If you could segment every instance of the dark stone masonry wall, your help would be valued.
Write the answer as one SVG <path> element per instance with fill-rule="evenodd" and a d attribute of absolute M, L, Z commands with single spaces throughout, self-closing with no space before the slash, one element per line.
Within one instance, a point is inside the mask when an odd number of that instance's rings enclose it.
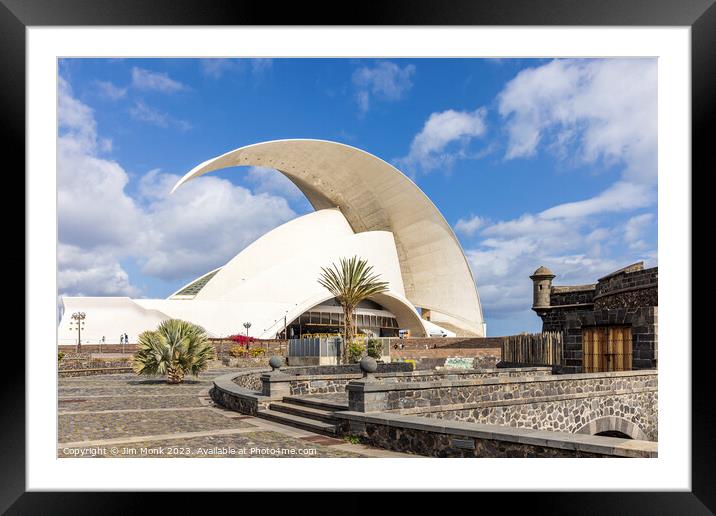
<path fill-rule="evenodd" d="M 581 304 L 585 304 L 592 303 L 595 293 L 595 288 L 594 284 L 589 286 L 570 287 L 566 286 L 565 287 L 557 286 L 551 288 L 550 301 L 551 306 Z"/>
<path fill-rule="evenodd" d="M 248 371 L 243 371 L 231 380 L 236 384 L 248 390 L 258 392 L 262 390 L 262 386 L 261 375 L 271 370 L 267 368 L 261 368 Z"/>
<path fill-rule="evenodd" d="M 502 404 L 495 406 L 455 410 L 447 410 L 425 413 L 424 417 L 457 421 L 574 433 L 578 433 L 592 421 L 607 417 L 622 419 L 630 423 L 633 428 L 638 429 L 637 434 L 630 437 L 657 442 L 657 391 L 645 391 L 643 392 L 601 396 L 591 394 L 585 397 L 570 398 L 538 403 Z"/>
<path fill-rule="evenodd" d="M 374 446 L 402 452 L 412 453 L 430 457 L 453 458 L 588 458 L 614 457 L 611 453 L 596 453 L 570 447 L 544 446 L 528 443 L 512 442 L 504 440 L 481 438 L 472 438 L 411 428 L 404 428 L 371 423 L 365 423 L 365 441 Z"/>
<path fill-rule="evenodd" d="M 648 269 L 638 270 L 630 272 L 625 271 L 602 278 L 597 284 L 595 292 L 595 297 L 599 297 L 611 293 L 627 289 L 656 287 L 658 284 L 658 267 L 654 267 Z"/>
<path fill-rule="evenodd" d="M 608 294 L 595 300 L 594 305 L 595 310 L 622 308 L 627 308 L 653 306 L 658 306 L 658 287 L 652 287 L 645 289 L 622 291 Z"/>
<path fill-rule="evenodd" d="M 308 375 L 326 375 L 349 374 L 360 374 L 361 372 L 359 364 L 338 365 L 304 366 L 289 367 L 281 368 L 281 372 L 291 376 Z M 379 363 L 377 373 L 403 372 L 412 371 L 412 365 L 408 363 L 402 363 L 397 362 L 393 363 Z"/>
<path fill-rule="evenodd" d="M 658 433 L 657 408 L 658 377 L 655 371 L 635 371 L 551 376 L 528 376 L 524 373 L 516 378 L 489 378 L 466 380 L 447 380 L 410 384 L 390 384 L 379 381 L 359 381 L 348 385 L 350 411 L 371 413 L 389 411 L 420 416 L 548 430 L 578 432 L 581 427 L 598 418 L 610 416 L 624 419 L 638 428 L 642 439 L 655 440 Z"/>
<path fill-rule="evenodd" d="M 568 374 L 581 372 L 583 360 L 583 332 L 585 328 L 597 326 L 631 326 L 632 346 L 632 369 L 656 369 L 658 362 L 658 267 L 643 269 L 643 263 L 639 262 L 599 279 L 595 285 L 567 286 L 552 286 L 549 307 L 534 309 L 543 322 L 543 331 L 558 331 L 564 334 L 563 362 L 561 371 Z"/>
<path fill-rule="evenodd" d="M 349 379 L 327 379 L 305 380 L 292 380 L 290 383 L 290 391 L 291 395 L 321 394 L 332 393 L 338 393 L 345 392 L 346 385 L 355 378 Z"/>
<path fill-rule="evenodd" d="M 564 331 L 566 323 L 567 317 L 571 315 L 582 315 L 592 311 L 592 304 L 588 308 L 582 307 L 576 307 L 540 310 L 537 311 L 543 322 L 542 332 L 560 331 Z"/>
<path fill-rule="evenodd" d="M 260 405 L 255 398 L 237 396 L 236 394 L 228 392 L 218 388 L 215 385 L 209 392 L 211 398 L 218 404 L 229 409 L 248 415 L 256 416 L 260 407 Z"/>
<path fill-rule="evenodd" d="M 594 326 L 625 325 L 632 327 L 632 369 L 656 369 L 658 362 L 658 306 L 650 307 L 609 309 L 566 314 L 564 325 L 564 355 L 563 372 L 568 373 L 577 373 L 582 371 L 583 345 L 583 327 Z"/>
<path fill-rule="evenodd" d="M 438 372 L 417 371 L 403 372 L 384 372 L 375 374 L 375 379 L 382 382 L 391 383 L 404 383 L 449 380 L 462 380 L 484 378 L 525 376 L 525 374 L 540 375 L 547 375 L 551 374 L 551 368 L 522 368 L 511 370 L 467 370 L 463 371 L 451 370 L 446 370 Z M 340 375 L 330 374 L 303 376 L 298 378 L 286 377 L 291 395 L 327 394 L 345 392 L 348 383 L 363 378 L 362 373 Z M 259 389 L 254 388 L 254 382 L 248 388 L 258 391 L 264 391 L 259 378 Z M 246 387 L 249 383 L 244 380 L 242 382 Z"/>

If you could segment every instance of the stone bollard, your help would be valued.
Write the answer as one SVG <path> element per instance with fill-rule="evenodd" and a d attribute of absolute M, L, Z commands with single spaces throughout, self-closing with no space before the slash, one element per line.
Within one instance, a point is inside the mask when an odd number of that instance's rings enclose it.
<path fill-rule="evenodd" d="M 383 403 L 384 393 L 365 392 L 372 386 L 380 385 L 374 375 L 377 369 L 377 363 L 372 357 L 364 357 L 359 364 L 363 375 L 362 379 L 349 382 L 345 388 L 348 393 L 349 411 L 368 412 L 381 409 Z"/>
<path fill-rule="evenodd" d="M 269 361 L 269 365 L 272 369 L 272 372 L 279 370 L 282 365 L 283 365 L 283 361 L 280 357 L 276 356 L 272 356 Z"/>
<path fill-rule="evenodd" d="M 371 357 L 365 356 L 367 357 L 362 358 L 359 364 L 361 370 L 363 374 L 363 378 L 367 380 L 374 378 L 374 374 L 377 370 L 378 366 L 376 360 Z"/>
<path fill-rule="evenodd" d="M 281 398 L 290 395 L 290 376 L 280 371 L 280 367 L 283 365 L 283 361 L 279 356 L 274 356 L 269 360 L 269 364 L 273 371 L 261 375 L 262 389 L 262 395 L 274 398 Z"/>

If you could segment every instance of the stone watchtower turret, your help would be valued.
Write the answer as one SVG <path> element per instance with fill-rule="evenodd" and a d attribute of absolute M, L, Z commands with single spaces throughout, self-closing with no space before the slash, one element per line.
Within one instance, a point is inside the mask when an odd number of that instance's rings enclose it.
<path fill-rule="evenodd" d="M 552 281 L 555 277 L 555 275 L 551 270 L 541 265 L 530 277 L 533 281 L 534 286 L 533 293 L 533 304 L 532 309 L 536 311 L 542 309 L 549 308 L 551 303 L 550 300 Z"/>

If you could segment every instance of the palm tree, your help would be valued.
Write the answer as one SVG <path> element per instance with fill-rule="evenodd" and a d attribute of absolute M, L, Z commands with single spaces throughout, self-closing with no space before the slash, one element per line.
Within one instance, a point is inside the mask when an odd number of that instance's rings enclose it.
<path fill-rule="evenodd" d="M 136 373 L 142 375 L 166 375 L 168 384 L 181 384 L 186 373 L 196 376 L 202 371 L 207 369 L 209 360 L 214 358 L 214 347 L 208 340 L 205 330 L 201 327 L 186 321 L 171 319 L 162 322 L 155 331 L 144 331 L 139 337 L 139 348 L 133 359 L 133 368 Z"/>
<path fill-rule="evenodd" d="M 349 259 L 341 258 L 339 266 L 334 263 L 330 268 L 321 268 L 322 272 L 317 281 L 332 294 L 342 306 L 344 314 L 344 343 L 342 351 L 342 361 L 346 364 L 348 355 L 348 346 L 352 343 L 355 331 L 353 318 L 354 310 L 360 302 L 374 295 L 388 290 L 388 282 L 379 281 L 379 275 L 372 273 L 373 267 L 368 265 L 367 261 L 355 256 Z"/>

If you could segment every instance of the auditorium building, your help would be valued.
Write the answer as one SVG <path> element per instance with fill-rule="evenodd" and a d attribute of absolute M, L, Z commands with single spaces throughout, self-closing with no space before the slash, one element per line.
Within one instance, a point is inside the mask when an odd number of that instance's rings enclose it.
<path fill-rule="evenodd" d="M 59 344 L 76 344 L 77 334 L 71 315 L 78 311 L 86 314 L 81 343 L 116 342 L 120 334 L 128 334 L 130 343 L 143 331 L 155 328 L 162 321 L 174 317 L 202 325 L 213 338 L 242 333 L 258 338 L 297 337 L 308 334 L 337 332 L 343 325 L 341 309 L 330 293 L 317 282 L 322 268 L 354 255 L 367 260 L 390 288 L 361 304 L 356 311 L 357 330 L 377 336 L 396 336 L 400 330 L 408 330 L 412 336 L 486 336 L 486 327 L 474 277 L 455 233 L 435 206 L 414 182 L 390 164 L 365 151 L 339 143 L 316 140 L 280 140 L 248 145 L 203 162 L 180 179 L 172 191 L 201 175 L 224 168 L 257 166 L 275 169 L 286 176 L 303 192 L 315 211 L 285 223 L 257 239 L 223 266 L 205 273 L 164 299 L 134 299 L 126 297 L 62 297 L 63 313 L 59 326 Z M 321 235 L 310 239 L 311 245 L 306 245 L 307 235 Z M 243 323 L 251 323 L 247 331 Z"/>

